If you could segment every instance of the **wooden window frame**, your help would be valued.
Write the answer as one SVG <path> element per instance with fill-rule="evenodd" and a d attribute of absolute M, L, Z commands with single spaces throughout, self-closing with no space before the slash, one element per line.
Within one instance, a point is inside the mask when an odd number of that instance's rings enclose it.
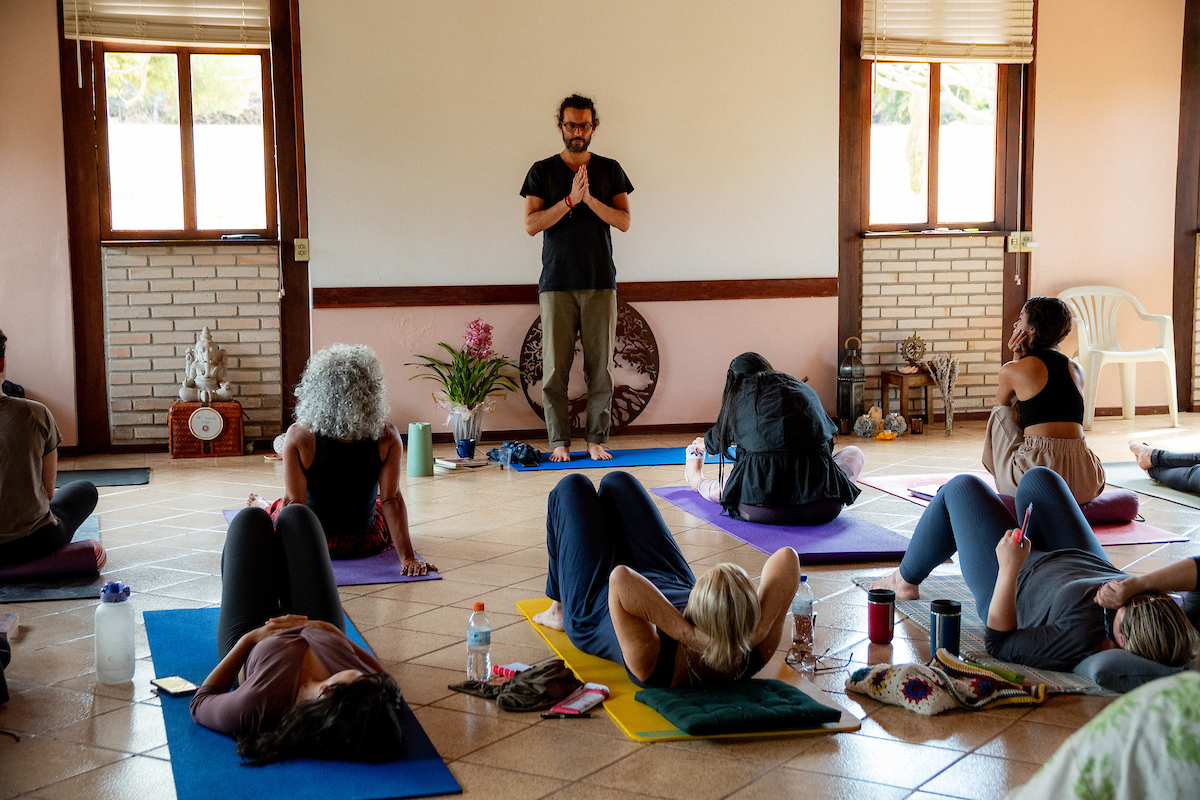
<path fill-rule="evenodd" d="M 922 223 L 903 223 L 873 224 L 869 223 L 871 158 L 870 141 L 874 61 L 863 60 L 862 74 L 865 143 L 865 163 L 862 172 L 864 205 L 864 232 L 923 232 L 941 229 L 957 230 L 1002 231 L 1010 229 L 1003 224 L 1004 212 L 1003 207 L 1009 170 L 1005 162 L 1005 121 L 1004 110 L 1013 85 L 1020 87 L 1020 65 L 997 64 L 996 115 L 996 131 L 994 157 L 995 185 L 993 209 L 993 220 L 985 222 L 969 221 L 942 221 L 937 219 L 940 118 L 940 62 L 929 62 L 928 147 L 926 162 L 927 204 L 927 221 Z"/>
<path fill-rule="evenodd" d="M 224 235 L 248 235 L 255 238 L 248 241 L 273 240 L 278 232 L 276 173 L 270 51 L 266 50 L 211 46 L 195 47 L 145 45 L 119 42 L 96 42 L 93 50 L 95 86 L 101 236 L 103 241 L 174 241 L 219 240 Z M 112 229 L 111 181 L 108 145 L 107 83 L 104 56 L 108 53 L 147 53 L 175 55 L 178 78 L 184 224 L 183 229 L 117 230 Z M 198 228 L 192 114 L 190 56 L 197 54 L 258 55 L 261 62 L 265 194 L 263 198 L 266 215 L 266 227 L 259 229 L 237 228 L 230 229 Z"/>

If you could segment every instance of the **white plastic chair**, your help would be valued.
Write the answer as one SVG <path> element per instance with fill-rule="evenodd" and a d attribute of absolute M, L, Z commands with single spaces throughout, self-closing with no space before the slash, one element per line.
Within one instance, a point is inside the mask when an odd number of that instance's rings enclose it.
<path fill-rule="evenodd" d="M 1135 415 L 1135 371 L 1137 362 L 1162 362 L 1166 368 L 1168 405 L 1172 426 L 1178 427 L 1178 423 L 1172 319 L 1169 315 L 1148 314 L 1133 295 L 1121 289 L 1103 286 L 1084 286 L 1066 290 L 1058 295 L 1071 309 L 1079 344 L 1079 360 L 1085 372 L 1085 408 L 1084 427 L 1089 429 L 1093 426 L 1099 373 L 1104 365 L 1115 362 L 1120 368 L 1123 419 L 1133 419 Z M 1119 307 L 1127 301 L 1141 320 L 1156 323 L 1160 329 L 1158 347 L 1138 350 L 1122 350 L 1119 344 L 1116 327 Z"/>

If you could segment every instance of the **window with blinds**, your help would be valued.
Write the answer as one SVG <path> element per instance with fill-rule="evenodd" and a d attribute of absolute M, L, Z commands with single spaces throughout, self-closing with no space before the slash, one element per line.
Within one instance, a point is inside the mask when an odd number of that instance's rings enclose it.
<path fill-rule="evenodd" d="M 1033 57 L 1033 0 L 864 0 L 862 58 L 869 60 L 935 63 L 944 62 L 1029 63 Z"/>
<path fill-rule="evenodd" d="M 267 48 L 270 42 L 269 1 L 264 0 L 63 0 L 63 28 L 67 39 L 90 41 L 114 41 L 144 44 L 186 45 L 219 45 L 249 48 Z"/>

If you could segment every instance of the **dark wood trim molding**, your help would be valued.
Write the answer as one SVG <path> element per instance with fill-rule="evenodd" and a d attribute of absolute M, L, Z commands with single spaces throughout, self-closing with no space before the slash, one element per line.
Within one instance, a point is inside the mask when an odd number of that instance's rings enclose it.
<path fill-rule="evenodd" d="M 271 71 L 276 147 L 281 279 L 282 296 L 280 301 L 281 335 L 282 421 L 292 420 L 295 403 L 294 392 L 310 354 L 310 318 L 308 262 L 295 261 L 293 242 L 308 225 L 301 219 L 305 190 L 301 175 L 299 143 L 302 139 L 300 80 L 298 0 L 270 0 L 271 36 Z"/>
<path fill-rule="evenodd" d="M 313 307 L 317 309 L 476 305 L 537 305 L 537 285 L 474 285 L 464 286 L 359 287 L 318 287 L 313 289 Z M 641 282 L 618 284 L 618 294 L 625 302 L 640 302 L 838 297 L 838 278 L 803 278 L 798 279 Z"/>
<path fill-rule="evenodd" d="M 61 6 L 59 2 L 60 83 L 62 99 L 68 233 L 74 331 L 76 414 L 79 454 L 108 453 L 110 445 L 105 351 L 104 292 L 100 242 L 100 204 L 93 85 L 92 42 L 80 42 L 80 65 L 76 61 L 76 44 L 63 38 Z M 77 81 L 77 68 L 82 68 L 83 87 Z"/>
<path fill-rule="evenodd" d="M 865 171 L 869 162 L 867 134 L 866 128 L 870 98 L 863 84 L 865 74 L 860 55 L 862 35 L 863 0 L 843 0 L 841 7 L 841 30 L 839 112 L 839 170 L 838 277 L 839 299 L 838 324 L 838 362 L 844 357 L 844 344 L 849 337 L 862 337 L 862 243 L 859 235 L 867 228 L 868 213 L 866 188 L 868 181 Z"/>
<path fill-rule="evenodd" d="M 1174 244 L 1173 295 L 1172 315 L 1176 364 L 1176 392 L 1181 408 L 1191 408 L 1194 373 L 1194 345 L 1197 241 L 1196 235 L 1200 222 L 1200 0 L 1186 0 L 1183 35 Z"/>

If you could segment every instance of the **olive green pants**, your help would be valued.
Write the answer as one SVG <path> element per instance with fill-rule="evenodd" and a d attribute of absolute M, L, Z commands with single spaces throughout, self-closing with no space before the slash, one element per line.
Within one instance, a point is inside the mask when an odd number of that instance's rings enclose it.
<path fill-rule="evenodd" d="M 611 423 L 611 404 L 614 390 L 613 369 L 617 307 L 616 290 L 577 290 L 573 291 L 547 291 L 539 294 L 542 325 L 543 378 L 542 399 L 550 448 L 571 444 L 571 414 L 568 386 L 570 372 L 574 361 L 576 337 L 578 333 L 583 352 L 586 389 L 586 441 L 590 443 L 607 443 Z"/>

